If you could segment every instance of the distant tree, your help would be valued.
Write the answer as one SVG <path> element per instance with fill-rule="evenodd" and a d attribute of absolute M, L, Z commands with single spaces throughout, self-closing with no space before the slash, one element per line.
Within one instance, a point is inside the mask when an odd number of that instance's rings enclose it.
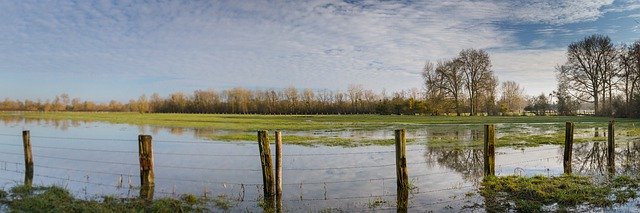
<path fill-rule="evenodd" d="M 524 89 L 520 87 L 520 85 L 514 81 L 506 81 L 501 84 L 501 89 L 502 93 L 499 101 L 500 111 L 503 113 L 511 112 L 515 112 L 520 113 L 523 109 L 526 103 L 526 100 L 524 96 Z"/>
<path fill-rule="evenodd" d="M 545 94 L 543 93 L 538 96 L 535 97 L 534 102 L 534 107 L 533 107 L 536 112 L 537 115 L 546 115 L 546 112 L 550 109 L 550 105 L 549 100 Z"/>

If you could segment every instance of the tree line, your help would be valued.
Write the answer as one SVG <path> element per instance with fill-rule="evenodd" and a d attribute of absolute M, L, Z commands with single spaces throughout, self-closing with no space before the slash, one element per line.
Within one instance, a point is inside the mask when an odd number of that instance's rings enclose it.
<path fill-rule="evenodd" d="M 5 99 L 0 102 L 0 110 L 7 111 L 41 111 L 46 112 L 79 111 L 129 112 L 152 113 L 217 113 L 240 114 L 409 114 L 424 113 L 426 104 L 422 97 L 420 90 L 416 88 L 391 94 L 385 92 L 377 93 L 372 90 L 365 89 L 360 85 L 350 85 L 347 91 L 340 91 L 301 89 L 291 87 L 280 90 L 273 89 L 261 90 L 252 90 L 240 87 L 224 90 L 197 90 L 190 94 L 179 92 L 175 92 L 163 97 L 156 93 L 149 96 L 144 95 L 124 103 L 114 100 L 107 103 L 96 103 L 92 101 L 83 101 L 78 98 L 70 99 L 68 94 L 63 94 L 56 96 L 51 100 L 19 100 Z"/>
<path fill-rule="evenodd" d="M 299 89 L 292 87 L 281 89 L 252 90 L 241 87 L 223 90 L 197 90 L 192 93 L 175 92 L 163 97 L 156 93 L 149 96 L 144 95 L 124 103 L 115 100 L 105 103 L 97 103 L 76 98 L 72 99 L 66 94 L 59 95 L 50 100 L 16 100 L 6 99 L 0 102 L 0 110 L 9 111 L 94 111 L 160 113 L 218 113 L 241 114 L 394 114 L 459 115 L 520 115 L 526 112 L 545 115 L 549 112 L 561 115 L 576 115 L 579 109 L 590 105 L 597 116 L 640 117 L 640 40 L 630 44 L 614 45 L 608 36 L 595 34 L 571 43 L 567 48 L 567 62 L 556 67 L 557 89 L 551 92 L 529 97 L 524 95 L 524 88 L 514 81 L 499 82 L 493 71 L 489 54 L 485 50 L 469 49 L 461 50 L 456 57 L 435 62 L 427 61 L 422 69 L 423 89 L 416 88 L 390 93 L 384 91 L 377 93 L 360 85 L 350 85 L 346 91 Z"/>

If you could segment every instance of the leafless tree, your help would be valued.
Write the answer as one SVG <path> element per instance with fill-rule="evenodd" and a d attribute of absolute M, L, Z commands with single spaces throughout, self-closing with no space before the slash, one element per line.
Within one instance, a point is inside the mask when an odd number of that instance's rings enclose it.
<path fill-rule="evenodd" d="M 491 69 L 491 62 L 488 54 L 485 50 L 468 49 L 460 51 L 458 58 L 460 61 L 465 78 L 464 84 L 469 96 L 470 111 L 471 115 L 476 115 L 478 106 L 478 93 L 486 87 L 490 82 L 496 80 Z"/>
<path fill-rule="evenodd" d="M 602 35 L 590 35 L 579 41 L 569 44 L 567 52 L 567 61 L 561 70 L 561 74 L 565 76 L 570 86 L 572 95 L 580 100 L 594 103 L 594 110 L 597 115 L 602 114 L 600 104 L 605 100 L 607 93 L 612 96 L 613 81 L 615 74 L 614 59 L 615 61 L 615 49 L 609 37 Z"/>

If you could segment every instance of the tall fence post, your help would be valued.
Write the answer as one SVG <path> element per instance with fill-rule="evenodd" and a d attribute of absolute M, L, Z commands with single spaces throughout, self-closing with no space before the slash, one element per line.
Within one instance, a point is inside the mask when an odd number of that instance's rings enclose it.
<path fill-rule="evenodd" d="M 395 131 L 396 166 L 397 180 L 397 208 L 398 212 L 407 212 L 408 197 L 409 187 L 409 183 L 406 158 L 406 129 L 399 129 Z"/>
<path fill-rule="evenodd" d="M 608 171 L 611 173 L 615 173 L 615 130 L 614 132 L 615 125 L 615 121 L 611 120 L 608 125 L 608 134 L 607 159 Z"/>
<path fill-rule="evenodd" d="M 261 160 L 263 179 L 264 194 L 265 200 L 268 204 L 273 205 L 274 189 L 274 184 L 273 167 L 271 158 L 271 154 L 269 141 L 267 131 L 265 130 L 259 130 L 258 133 L 258 141 Z"/>
<path fill-rule="evenodd" d="M 491 124 L 485 124 L 484 127 L 484 176 L 495 176 L 495 125 Z"/>
<path fill-rule="evenodd" d="M 573 122 L 566 122 L 565 135 L 565 145 L 564 149 L 563 162 L 564 174 L 571 174 L 572 172 L 572 150 L 574 135 L 574 127 L 575 127 Z"/>
<path fill-rule="evenodd" d="M 23 142 L 24 153 L 25 165 L 25 171 L 24 184 L 29 187 L 31 187 L 33 182 L 34 169 L 33 162 L 33 158 L 31 146 L 30 135 L 30 130 L 26 130 L 22 132 Z"/>
<path fill-rule="evenodd" d="M 276 163 L 275 172 L 275 176 L 276 198 L 276 211 L 278 212 L 282 212 L 282 136 L 281 131 L 276 131 L 275 133 L 276 147 L 275 152 L 276 150 L 275 157 Z"/>
<path fill-rule="evenodd" d="M 139 135 L 138 141 L 139 143 L 139 157 L 140 169 L 141 187 L 140 196 L 141 198 L 150 200 L 153 199 L 154 189 L 154 174 L 152 140 L 152 136 L 148 135 Z"/>

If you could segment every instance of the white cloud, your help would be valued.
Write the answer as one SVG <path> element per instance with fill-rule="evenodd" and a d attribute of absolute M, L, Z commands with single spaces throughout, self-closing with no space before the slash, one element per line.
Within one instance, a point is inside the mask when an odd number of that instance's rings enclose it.
<path fill-rule="evenodd" d="M 421 86 L 419 72 L 425 60 L 435 60 L 455 56 L 460 49 L 475 48 L 496 50 L 494 67 L 504 80 L 518 79 L 527 85 L 533 78 L 518 78 L 532 71 L 553 70 L 554 64 L 543 62 L 553 59 L 542 51 L 522 51 L 514 29 L 503 29 L 498 25 L 502 22 L 566 24 L 593 20 L 603 15 L 604 8 L 613 9 L 611 0 L 528 1 L 524 3 L 492 0 L 480 1 L 465 1 L 461 0 L 417 2 L 405 1 L 358 1 L 352 4 L 336 0 L 311 0 L 307 1 L 172 1 L 148 3 L 142 1 L 94 2 L 87 1 L 67 2 L 0 1 L 0 26 L 5 26 L 0 33 L 0 72 L 55 72 L 59 75 L 135 79 L 153 76 L 172 80 L 172 86 L 183 88 L 202 87 L 286 87 L 290 85 L 309 88 L 345 89 L 350 83 L 363 84 L 366 88 L 395 90 Z M 575 33 L 557 26 L 538 32 L 551 37 L 558 33 Z M 545 40 L 533 40 L 530 45 L 544 48 Z M 526 60 L 533 60 L 541 63 L 531 63 Z"/>
<path fill-rule="evenodd" d="M 612 0 L 567 0 L 563 1 L 524 1 L 520 2 L 514 1 L 508 7 L 512 17 L 518 20 L 529 22 L 540 22 L 554 24 L 565 24 L 578 22 L 595 20 L 604 14 L 603 8 L 612 5 L 614 1 Z"/>

